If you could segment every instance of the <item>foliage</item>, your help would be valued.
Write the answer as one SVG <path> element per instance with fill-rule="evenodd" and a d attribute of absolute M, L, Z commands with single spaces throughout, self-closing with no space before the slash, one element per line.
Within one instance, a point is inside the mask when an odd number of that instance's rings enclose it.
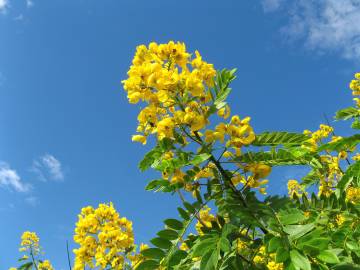
<path fill-rule="evenodd" d="M 75 252 L 75 262 L 81 262 L 79 269 L 86 267 L 100 269 L 135 269 L 140 270 L 163 269 L 183 270 L 268 269 L 274 270 L 345 269 L 360 269 L 360 218 L 360 155 L 354 152 L 360 140 L 360 133 L 344 138 L 335 135 L 332 126 L 320 125 L 319 130 L 296 133 L 271 131 L 256 135 L 251 125 L 249 117 L 241 118 L 237 115 L 232 115 L 226 100 L 231 91 L 230 84 L 235 78 L 235 70 L 215 71 L 213 65 L 204 61 L 199 52 L 195 51 L 195 57 L 188 53 L 184 44 L 170 42 L 165 44 L 150 43 L 148 47 L 142 45 L 138 47 L 126 80 L 122 81 L 130 103 L 142 103 L 142 109 L 139 114 L 137 132 L 132 139 L 145 145 L 151 135 L 156 137 L 156 143 L 139 164 L 139 169 L 143 171 L 151 168 L 160 172 L 159 178 L 149 182 L 145 189 L 179 196 L 181 203 L 178 208 L 178 214 L 164 220 L 164 226 L 150 242 L 150 247 L 142 245 L 137 253 L 130 223 L 124 218 L 119 217 L 112 205 L 100 205 L 98 209 L 84 208 L 77 224 L 75 241 L 81 245 Z M 289 197 L 265 196 L 271 167 L 300 165 L 309 167 L 309 174 L 301 180 L 289 179 L 288 185 Z M 336 119 L 341 120 L 353 119 L 352 128 L 356 131 L 359 126 L 360 100 L 355 98 L 356 105 L 336 112 Z M 39 269 L 34 258 L 26 258 L 24 264 L 16 269 Z M 355 96 L 360 96 L 360 74 L 349 84 Z M 310 192 L 310 185 L 318 188 L 317 194 Z M 212 211 L 209 205 L 215 205 Z"/>

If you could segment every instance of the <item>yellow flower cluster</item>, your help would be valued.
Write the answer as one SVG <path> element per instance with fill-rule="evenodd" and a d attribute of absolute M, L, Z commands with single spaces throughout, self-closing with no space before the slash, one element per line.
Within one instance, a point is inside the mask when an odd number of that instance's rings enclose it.
<path fill-rule="evenodd" d="M 19 261 L 24 261 L 28 260 L 31 255 L 32 259 L 36 269 L 39 270 L 54 270 L 54 269 L 49 260 L 37 260 L 38 257 L 40 253 L 41 248 L 39 243 L 40 239 L 39 238 L 35 232 L 26 231 L 22 234 L 21 239 L 21 241 L 19 251 L 22 252 L 28 252 L 28 255 L 23 255 Z M 18 269 L 13 267 L 8 270 L 15 270 Z M 19 269 L 23 267 L 18 268 Z"/>
<path fill-rule="evenodd" d="M 323 164 L 326 164 L 327 170 L 326 174 L 321 176 L 320 178 L 320 182 L 318 196 L 322 195 L 322 194 L 328 197 L 329 196 L 334 192 L 334 188 L 336 187 L 337 183 L 342 176 L 343 174 L 340 168 L 339 161 L 340 163 L 340 158 L 346 158 L 346 155 L 341 155 L 341 153 L 338 155 L 340 156 L 323 155 L 320 157 Z"/>
<path fill-rule="evenodd" d="M 205 130 L 205 142 L 209 143 L 213 143 L 215 141 L 219 141 L 224 144 L 225 136 L 228 134 L 229 138 L 226 143 L 226 147 L 232 147 L 236 150 L 241 148 L 244 145 L 248 145 L 252 143 L 255 139 L 255 134 L 252 128 L 249 123 L 250 121 L 250 117 L 247 117 L 241 120 L 237 114 L 231 118 L 230 124 L 221 123 L 216 126 L 214 130 Z"/>
<path fill-rule="evenodd" d="M 199 235 L 203 235 L 204 233 L 202 232 L 203 224 L 206 226 L 206 227 L 211 228 L 212 226 L 212 222 L 216 221 L 216 217 L 210 213 L 211 210 L 212 209 L 207 206 L 206 206 L 201 210 L 199 212 L 199 219 L 202 221 L 200 222 L 199 220 L 197 223 L 195 226 L 197 231 Z M 201 222 L 204 223 L 202 224 L 201 224 Z"/>
<path fill-rule="evenodd" d="M 309 136 L 310 137 L 303 146 L 304 147 L 312 151 L 316 151 L 318 144 L 321 140 L 326 138 L 333 132 L 333 128 L 327 125 L 321 124 L 320 123 L 319 130 L 312 132 L 309 130 L 304 130 L 304 134 Z"/>
<path fill-rule="evenodd" d="M 237 239 L 236 242 L 236 249 L 238 253 L 241 253 L 242 251 L 247 249 L 248 248 L 248 244 L 251 244 L 246 242 L 241 239 Z"/>
<path fill-rule="evenodd" d="M 360 73 L 356 73 L 354 77 L 356 78 L 351 81 L 349 86 L 352 91 L 353 91 L 352 94 L 355 95 L 360 95 Z"/>
<path fill-rule="evenodd" d="M 245 186 L 253 188 L 257 188 L 261 194 L 266 194 L 266 186 L 265 186 L 268 182 L 268 180 L 263 178 L 266 178 L 271 172 L 271 167 L 265 164 L 257 163 L 253 163 L 255 164 L 249 164 L 244 167 L 244 171 L 246 172 L 250 172 L 253 174 L 249 176 L 248 176 L 245 183 L 244 184 Z"/>
<path fill-rule="evenodd" d="M 297 197 L 301 197 L 303 195 L 301 194 L 306 194 L 305 190 L 304 192 L 304 187 L 299 184 L 297 180 L 291 179 L 292 180 L 288 180 L 287 186 L 288 190 L 288 194 L 290 198 L 293 198 L 295 194 Z"/>
<path fill-rule="evenodd" d="M 352 158 L 352 160 L 357 161 L 359 161 L 360 159 L 360 153 L 356 153 Z"/>
<path fill-rule="evenodd" d="M 358 187 L 348 187 L 346 191 L 346 200 L 352 202 L 353 204 L 357 204 L 360 203 L 360 188 Z"/>
<path fill-rule="evenodd" d="M 148 104 L 138 115 L 139 124 L 137 130 L 140 134 L 134 135 L 132 139 L 145 144 L 147 136 L 153 133 L 157 133 L 158 139 L 174 137 L 174 128 L 180 125 L 186 125 L 193 131 L 197 131 L 205 127 L 208 122 L 207 117 L 207 113 L 210 107 L 203 105 L 211 100 L 209 88 L 213 86 L 213 82 L 216 72 L 212 64 L 209 64 L 203 60 L 199 52 L 196 51 L 194 59 L 186 50 L 185 44 L 171 41 L 166 44 L 158 44 L 154 42 L 150 43 L 148 47 L 141 45 L 137 47 L 136 53 L 129 71 L 128 72 L 128 79 L 122 81 L 130 103 L 137 103 L 142 100 Z"/>
<path fill-rule="evenodd" d="M 38 265 L 38 270 L 54 270 L 54 269 L 49 260 L 45 260 L 41 262 Z"/>
<path fill-rule="evenodd" d="M 283 263 L 276 263 L 275 260 L 275 253 L 268 254 L 267 255 L 265 246 L 261 246 L 259 250 L 253 260 L 255 264 L 264 264 L 266 265 L 266 269 L 271 270 L 283 270 L 284 268 Z"/>
<path fill-rule="evenodd" d="M 341 214 L 337 214 L 335 218 L 335 221 L 338 226 L 340 226 L 346 221 L 345 217 Z"/>
<path fill-rule="evenodd" d="M 74 250 L 75 258 L 74 270 L 83 270 L 87 265 L 91 268 L 98 267 L 98 269 L 104 269 L 109 266 L 113 269 L 123 269 L 125 253 L 134 246 L 134 238 L 133 234 L 132 223 L 124 217 L 120 217 L 119 213 L 117 213 L 112 203 L 108 204 L 99 204 L 98 208 L 94 209 L 93 207 L 89 206 L 82 209 L 76 226 L 74 240 L 80 247 Z"/>
<path fill-rule="evenodd" d="M 283 270 L 284 268 L 283 263 L 276 263 L 275 258 L 275 254 L 271 254 L 271 257 L 269 258 L 273 259 L 268 261 L 267 265 L 266 265 L 268 270 Z"/>
<path fill-rule="evenodd" d="M 39 239 L 39 238 L 35 232 L 26 231 L 22 234 L 21 238 L 21 242 L 19 251 L 29 251 L 33 253 L 35 255 L 40 252 Z"/>

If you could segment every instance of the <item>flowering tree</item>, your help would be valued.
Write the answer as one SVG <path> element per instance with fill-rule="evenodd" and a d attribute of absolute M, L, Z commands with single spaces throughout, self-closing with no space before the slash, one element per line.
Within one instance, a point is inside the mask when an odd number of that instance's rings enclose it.
<path fill-rule="evenodd" d="M 149 141 L 154 146 L 139 164 L 140 170 L 154 169 L 159 171 L 159 178 L 149 182 L 145 189 L 179 196 L 181 204 L 178 208 L 178 217 L 164 220 L 164 226 L 150 242 L 152 247 L 142 244 L 137 252 L 131 222 L 119 216 L 112 204 L 102 204 L 96 209 L 89 207 L 83 208 L 76 227 L 74 241 L 80 245 L 75 251 L 74 270 L 87 269 L 201 269 L 272 269 L 302 270 L 319 269 L 360 269 L 360 231 L 359 227 L 360 195 L 360 155 L 355 152 L 360 136 L 356 131 L 360 126 L 360 98 L 355 98 L 355 106 L 338 111 L 335 119 L 342 120 L 352 119 L 353 136 L 347 137 L 335 136 L 333 129 L 330 125 L 320 125 L 319 130 L 294 133 L 279 131 L 256 134 L 250 124 L 250 118 L 233 115 L 226 100 L 231 90 L 230 84 L 235 78 L 235 70 L 216 71 L 212 65 L 204 61 L 200 53 L 196 51 L 194 56 L 187 52 L 184 44 L 171 42 L 165 44 L 152 43 L 138 46 L 126 79 L 123 84 L 130 103 L 143 105 L 138 117 L 137 133 L 131 140 L 145 144 Z M 310 172 L 300 180 L 290 179 L 288 183 L 289 196 L 266 196 L 267 180 L 273 166 L 307 166 Z M 33 256 L 38 243 L 38 238 L 30 238 L 30 255 L 21 269 L 52 269 L 50 263 L 41 262 Z M 354 96 L 360 96 L 360 72 L 350 84 Z M 318 187 L 317 193 L 310 193 L 310 186 Z"/>

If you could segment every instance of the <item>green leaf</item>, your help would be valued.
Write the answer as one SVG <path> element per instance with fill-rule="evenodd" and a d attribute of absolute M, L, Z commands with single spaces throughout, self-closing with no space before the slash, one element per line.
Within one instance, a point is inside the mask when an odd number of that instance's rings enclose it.
<path fill-rule="evenodd" d="M 329 244 L 330 240 L 329 238 L 321 237 L 312 237 L 308 239 L 303 240 L 303 238 L 307 238 L 307 235 L 306 237 L 300 238 L 298 242 L 298 248 L 310 251 L 315 251 L 315 250 L 319 252 L 319 251 L 327 249 Z"/>
<path fill-rule="evenodd" d="M 183 203 L 186 209 L 191 213 L 195 213 L 196 211 L 196 210 L 190 203 L 186 202 Z"/>
<path fill-rule="evenodd" d="M 173 230 L 167 229 L 163 230 L 162 230 L 157 233 L 157 235 L 161 237 L 162 238 L 169 240 L 174 240 L 178 238 L 179 237 L 178 232 Z"/>
<path fill-rule="evenodd" d="M 256 138 L 252 145 L 257 146 L 275 146 L 279 145 L 290 146 L 298 146 L 305 142 L 305 141 L 309 139 L 309 137 L 303 134 L 299 133 L 277 132 L 264 132 L 264 133 L 256 135 Z"/>
<path fill-rule="evenodd" d="M 315 227 L 314 223 L 309 223 L 311 224 L 299 225 L 288 225 L 284 227 L 284 231 L 291 236 L 289 237 L 294 240 L 299 238 L 309 232 Z"/>
<path fill-rule="evenodd" d="M 295 267 L 305 270 L 311 270 L 311 266 L 309 261 L 307 257 L 301 254 L 296 250 L 291 250 L 290 252 L 290 256 L 291 260 Z"/>
<path fill-rule="evenodd" d="M 153 260 L 147 260 L 142 262 L 141 262 L 137 268 L 136 266 L 136 270 L 153 270 L 158 269 L 159 265 L 159 263 L 157 261 Z"/>
<path fill-rule="evenodd" d="M 182 250 L 176 250 L 171 256 L 169 259 L 169 266 L 173 266 L 179 264 L 182 259 L 186 258 L 188 254 L 186 254 L 188 253 Z"/>
<path fill-rule="evenodd" d="M 185 220 L 190 220 L 190 217 L 188 213 L 183 209 L 179 207 L 177 209 L 181 217 Z"/>
<path fill-rule="evenodd" d="M 307 219 L 301 211 L 299 211 L 295 213 L 288 213 L 280 214 L 279 217 L 280 222 L 284 225 L 295 224 L 299 223 Z"/>
<path fill-rule="evenodd" d="M 223 225 L 222 230 L 222 237 L 226 237 L 230 234 L 238 229 L 236 226 L 230 223 L 227 223 Z"/>
<path fill-rule="evenodd" d="M 343 263 L 332 267 L 331 269 L 334 270 L 360 270 L 360 267 L 358 266 L 356 266 L 351 264 L 345 263 Z"/>
<path fill-rule="evenodd" d="M 337 183 L 337 188 L 341 190 L 345 190 L 349 185 L 351 182 L 355 181 L 355 182 L 357 186 L 360 182 L 360 161 L 358 161 L 353 164 L 349 166 L 345 173 L 342 177 L 338 184 Z"/>
<path fill-rule="evenodd" d="M 150 241 L 153 245 L 162 249 L 167 249 L 171 248 L 172 244 L 169 240 L 159 237 L 157 237 L 150 240 Z"/>
<path fill-rule="evenodd" d="M 19 270 L 31 270 L 33 265 L 33 262 L 30 262 L 26 263 L 22 265 L 17 268 Z"/>
<path fill-rule="evenodd" d="M 351 128 L 356 129 L 360 129 L 360 123 L 359 119 L 358 119 L 354 120 L 354 121 L 351 126 Z"/>
<path fill-rule="evenodd" d="M 150 181 L 145 188 L 145 190 L 151 190 L 158 189 L 162 187 L 168 187 L 170 185 L 169 181 L 162 179 L 156 179 L 151 181 Z"/>
<path fill-rule="evenodd" d="M 360 115 L 360 111 L 357 109 L 353 107 L 347 107 L 349 108 L 342 109 L 336 112 L 336 114 L 335 118 L 338 120 L 347 120 L 351 118 L 358 117 Z"/>
<path fill-rule="evenodd" d="M 142 161 L 141 160 L 138 166 L 141 171 L 144 171 L 148 169 L 153 164 L 155 160 L 161 157 L 161 150 L 157 147 L 156 147 L 150 151 L 146 154 L 145 155 Z"/>
<path fill-rule="evenodd" d="M 200 270 L 214 270 L 217 264 L 218 260 L 218 254 L 217 250 L 210 250 L 202 257 L 200 265 Z"/>
<path fill-rule="evenodd" d="M 338 140 L 334 142 L 330 142 L 322 145 L 316 150 L 319 152 L 321 152 L 325 150 L 330 151 L 334 151 L 338 152 L 350 149 L 354 147 L 358 144 L 360 143 L 360 134 L 356 134 L 354 135 L 349 137 L 345 137 Z"/>
<path fill-rule="evenodd" d="M 320 254 L 316 257 L 320 260 L 326 263 L 333 264 L 340 263 L 340 262 L 337 256 L 333 251 L 329 250 L 324 250 L 320 252 Z"/>
<path fill-rule="evenodd" d="M 309 164 L 311 160 L 312 156 L 308 155 L 304 155 L 300 157 L 293 155 L 293 153 L 287 150 L 281 149 L 275 151 L 250 152 L 245 153 L 238 157 L 234 159 L 234 162 L 251 163 L 263 163 L 271 166 L 288 165 L 302 165 Z"/>
<path fill-rule="evenodd" d="M 231 88 L 226 88 L 217 98 L 214 103 L 214 104 L 218 110 L 224 106 L 224 102 L 229 94 L 230 94 L 231 90 Z"/>
<path fill-rule="evenodd" d="M 289 251 L 285 249 L 286 248 L 280 246 L 278 249 L 277 248 L 275 259 L 277 264 L 278 263 L 285 262 L 289 257 Z"/>
<path fill-rule="evenodd" d="M 199 239 L 198 242 L 193 246 L 192 251 L 193 249 L 192 256 L 193 257 L 200 257 L 204 255 L 207 251 L 211 249 L 212 250 L 216 248 L 216 246 L 218 239 L 217 237 L 211 237 L 213 238 Z"/>
<path fill-rule="evenodd" d="M 28 260 L 30 258 L 26 257 L 22 257 L 18 259 L 19 262 Z"/>
<path fill-rule="evenodd" d="M 198 165 L 207 160 L 211 157 L 211 154 L 203 153 L 204 154 L 199 154 L 194 157 L 194 158 L 190 163 L 193 165 Z"/>
<path fill-rule="evenodd" d="M 153 259 L 160 260 L 165 256 L 165 252 L 162 250 L 158 248 L 148 248 L 141 251 L 141 253 L 142 255 L 148 258 Z"/>
<path fill-rule="evenodd" d="M 170 228 L 176 230 L 181 230 L 183 227 L 183 223 L 181 221 L 174 219 L 168 219 L 164 220 L 164 223 Z"/>
<path fill-rule="evenodd" d="M 229 241 L 226 237 L 221 237 L 219 240 L 218 244 L 220 249 L 224 252 L 226 252 L 230 251 L 231 247 L 231 245 Z"/>
<path fill-rule="evenodd" d="M 282 239 L 279 237 L 275 237 L 271 238 L 269 242 L 267 247 L 268 251 L 269 252 L 271 253 L 275 251 L 280 247 L 282 246 Z"/>

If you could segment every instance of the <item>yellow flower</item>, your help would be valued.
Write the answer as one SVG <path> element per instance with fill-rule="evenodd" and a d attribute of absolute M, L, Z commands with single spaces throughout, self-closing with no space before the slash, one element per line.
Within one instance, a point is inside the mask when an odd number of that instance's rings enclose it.
<path fill-rule="evenodd" d="M 44 260 L 44 261 L 39 263 L 38 266 L 38 270 L 54 270 L 54 269 L 49 260 Z"/>
<path fill-rule="evenodd" d="M 39 251 L 39 238 L 35 232 L 34 232 L 27 231 L 23 233 L 21 237 L 21 242 L 20 247 L 21 245 L 20 251 L 31 251 L 35 254 L 37 254 Z"/>
<path fill-rule="evenodd" d="M 234 185 L 239 185 L 237 184 L 241 183 L 245 184 L 246 182 L 246 181 L 245 177 L 239 174 L 235 174 L 231 179 L 231 180 Z"/>
<path fill-rule="evenodd" d="M 342 214 L 337 214 L 335 220 L 338 226 L 340 226 L 344 223 L 346 219 L 345 218 Z"/>
<path fill-rule="evenodd" d="M 189 250 L 189 248 L 185 242 L 182 242 L 179 248 L 180 250 L 184 250 L 185 251 Z"/>
<path fill-rule="evenodd" d="M 218 115 L 219 116 L 225 119 L 227 119 L 230 115 L 230 107 L 227 105 L 223 107 L 224 108 L 219 109 L 217 113 Z"/>
<path fill-rule="evenodd" d="M 355 161 L 359 161 L 360 159 L 360 153 L 356 153 L 358 154 L 356 154 L 351 158 Z"/>
<path fill-rule="evenodd" d="M 99 204 L 98 208 L 95 209 L 89 206 L 82 209 L 77 223 L 76 224 L 74 241 L 79 244 L 79 248 L 74 250 L 75 256 L 74 270 L 82 270 L 88 265 L 91 269 L 95 266 L 102 268 L 109 266 L 115 269 L 123 269 L 124 259 L 127 250 L 133 248 L 134 244 L 134 239 L 132 227 L 132 223 L 128 220 L 117 213 L 112 203 L 108 204 Z"/>
<path fill-rule="evenodd" d="M 214 215 L 210 214 L 211 208 L 210 208 L 207 206 L 206 206 L 201 210 L 199 212 L 199 218 L 202 222 L 202 224 L 199 220 L 195 226 L 197 231 L 199 235 L 203 235 L 203 233 L 201 229 L 203 228 L 203 223 L 206 227 L 211 228 L 212 226 L 211 222 L 217 221 Z"/>
<path fill-rule="evenodd" d="M 184 176 L 187 175 L 180 170 L 181 169 L 176 169 L 171 180 L 171 183 L 180 183 L 184 182 Z"/>
<path fill-rule="evenodd" d="M 305 143 L 303 146 L 303 147 L 308 149 L 311 151 L 316 151 L 318 144 L 322 139 L 326 138 L 333 132 L 333 128 L 330 126 L 322 124 L 320 124 L 319 129 L 318 131 L 312 132 L 308 130 L 304 130 L 304 134 L 309 136 L 310 137 Z M 333 136 L 332 142 L 334 142 L 342 138 L 340 137 Z"/>
<path fill-rule="evenodd" d="M 238 253 L 242 253 L 241 252 L 248 247 L 247 243 L 241 240 L 242 239 L 237 239 L 236 242 L 236 249 Z"/>
<path fill-rule="evenodd" d="M 133 135 L 132 137 L 132 141 L 139 142 L 143 144 L 144 145 L 146 144 L 147 140 L 145 136 L 141 135 Z"/>
<path fill-rule="evenodd" d="M 304 192 L 304 188 L 299 184 L 297 180 L 291 179 L 290 181 L 289 179 L 287 185 L 289 197 L 292 198 L 293 198 L 295 194 L 297 197 L 301 197 L 303 195 L 301 194 L 306 194 L 306 192 Z"/>
<path fill-rule="evenodd" d="M 268 270 L 283 270 L 284 268 L 283 263 L 276 263 L 276 262 L 272 260 L 268 262 L 267 265 L 266 264 Z"/>
<path fill-rule="evenodd" d="M 173 138 L 174 134 L 174 128 L 175 124 L 173 120 L 174 119 L 169 117 L 162 119 L 159 123 L 158 121 L 157 127 L 158 139 L 160 140 L 166 137 L 167 138 Z"/>
<path fill-rule="evenodd" d="M 358 187 L 348 187 L 346 191 L 346 200 L 352 202 L 353 204 L 357 204 L 360 203 L 360 188 Z"/>
<path fill-rule="evenodd" d="M 194 176 L 194 180 L 197 180 L 201 178 L 210 178 L 214 176 L 212 169 L 208 166 L 206 167 L 201 170 Z"/>
<path fill-rule="evenodd" d="M 271 167 L 265 164 L 257 163 L 253 163 L 255 164 L 250 164 L 245 167 L 243 170 L 252 172 L 255 178 L 264 178 L 268 176 L 271 172 Z"/>
<path fill-rule="evenodd" d="M 225 151 L 223 154 L 223 157 L 226 158 L 230 158 L 234 156 L 234 154 L 233 153 L 229 151 Z"/>
<path fill-rule="evenodd" d="M 338 155 L 338 158 L 341 159 L 346 159 L 347 157 L 347 152 L 345 151 L 340 151 Z"/>

